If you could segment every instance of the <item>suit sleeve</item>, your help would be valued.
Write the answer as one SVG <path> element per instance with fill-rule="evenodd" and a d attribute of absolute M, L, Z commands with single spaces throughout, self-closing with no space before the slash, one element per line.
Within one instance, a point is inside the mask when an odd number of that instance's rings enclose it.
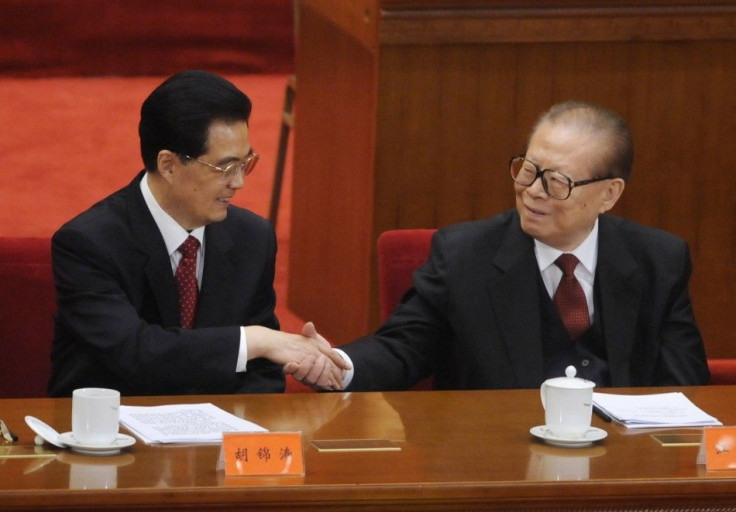
<path fill-rule="evenodd" d="M 707 384 L 710 376 L 703 342 L 695 319 L 688 285 L 692 270 L 692 265 L 687 244 L 681 243 L 677 254 L 673 256 L 677 271 L 668 296 L 666 314 L 660 331 L 659 350 L 659 359 L 656 368 L 655 385 L 677 385 L 686 386 Z"/>
<path fill-rule="evenodd" d="M 447 301 L 447 291 L 445 257 L 443 234 L 438 231 L 434 236 L 428 261 L 413 274 L 413 288 L 408 290 L 394 312 L 374 334 L 341 346 L 353 361 L 355 373 L 348 390 L 394 390 L 407 389 L 436 371 L 446 352 L 451 334 L 446 315 Z"/>
<path fill-rule="evenodd" d="M 253 306 L 247 315 L 247 321 L 243 321 L 243 325 L 260 325 L 276 330 L 280 330 L 280 324 L 275 314 L 276 294 L 273 286 L 275 275 L 275 263 L 277 246 L 276 235 L 273 228 L 269 223 L 268 240 L 262 246 L 267 253 L 265 257 L 265 264 L 255 289 L 254 297 L 249 301 Z M 246 372 L 237 375 L 241 382 L 238 392 L 249 391 L 271 391 L 282 392 L 285 387 L 285 378 L 281 365 L 264 358 L 258 358 L 247 361 Z"/>

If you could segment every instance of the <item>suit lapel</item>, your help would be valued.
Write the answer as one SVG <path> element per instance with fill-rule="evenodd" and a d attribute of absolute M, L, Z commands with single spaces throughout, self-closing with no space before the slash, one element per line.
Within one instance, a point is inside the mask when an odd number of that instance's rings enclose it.
<path fill-rule="evenodd" d="M 137 252 L 144 260 L 145 272 L 150 285 L 151 293 L 161 316 L 162 326 L 180 326 L 180 320 L 177 293 L 169 256 L 162 236 L 150 213 L 140 190 L 141 173 L 128 187 L 126 197 L 130 207 L 131 230 L 138 242 Z M 219 319 L 228 314 L 228 303 L 233 297 L 214 301 L 211 297 L 222 297 L 223 290 L 229 289 L 228 282 L 234 271 L 231 252 L 233 243 L 222 222 L 206 226 L 205 235 L 205 255 L 202 282 L 195 320 L 195 326 L 204 326 L 217 324 Z"/>
<path fill-rule="evenodd" d="M 519 387 L 534 387 L 539 385 L 543 379 L 543 359 L 538 268 L 533 248 L 533 240 L 521 230 L 518 220 L 509 228 L 503 244 L 493 261 L 495 270 L 488 282 L 488 290 L 497 321 L 510 358 L 510 363 Z"/>
<path fill-rule="evenodd" d="M 228 314 L 229 303 L 233 301 L 233 296 L 221 301 L 224 290 L 230 289 L 229 282 L 234 273 L 234 266 L 232 260 L 232 254 L 233 242 L 229 234 L 223 227 L 222 223 L 207 225 L 205 232 L 205 264 L 195 322 L 196 326 L 218 325 L 219 319 Z M 212 300 L 215 296 L 219 300 Z"/>
<path fill-rule="evenodd" d="M 130 221 L 130 228 L 137 243 L 136 249 L 139 256 L 144 259 L 145 272 L 153 299 L 161 317 L 161 325 L 166 326 L 179 326 L 180 322 L 178 302 L 170 259 L 162 236 L 147 206 L 140 190 L 140 181 L 145 171 L 142 171 L 127 188 L 126 198 L 129 205 Z"/>
<path fill-rule="evenodd" d="M 600 294 L 602 322 L 612 386 L 631 386 L 629 363 L 636 334 L 636 326 L 644 289 L 644 281 L 641 277 L 635 260 L 626 248 L 624 241 L 611 219 L 604 215 L 600 217 L 598 250 L 597 281 L 600 286 Z"/>

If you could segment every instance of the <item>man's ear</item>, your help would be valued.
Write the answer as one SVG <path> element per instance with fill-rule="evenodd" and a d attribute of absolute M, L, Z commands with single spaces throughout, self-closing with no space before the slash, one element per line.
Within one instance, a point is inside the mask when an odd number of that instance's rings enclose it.
<path fill-rule="evenodd" d="M 603 192 L 603 201 L 600 209 L 600 213 L 604 213 L 613 208 L 625 189 L 625 180 L 619 178 L 604 181 L 606 186 Z"/>
<path fill-rule="evenodd" d="M 157 171 L 166 181 L 171 182 L 175 174 L 178 167 L 177 167 L 181 162 L 178 155 L 168 150 L 162 150 L 158 152 L 157 161 Z"/>

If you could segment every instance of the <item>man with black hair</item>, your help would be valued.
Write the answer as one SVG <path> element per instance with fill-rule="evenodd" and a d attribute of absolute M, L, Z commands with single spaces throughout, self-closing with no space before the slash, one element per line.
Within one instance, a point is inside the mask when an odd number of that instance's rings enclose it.
<path fill-rule="evenodd" d="M 143 102 L 139 127 L 141 153 L 145 168 L 129 184 L 62 226 L 52 238 L 53 266 L 58 299 L 50 396 L 69 396 L 74 389 L 87 386 L 114 388 L 126 395 L 282 392 L 285 383 L 281 364 L 296 360 L 318 367 L 312 374 L 323 387 L 339 387 L 340 369 L 348 366 L 317 337 L 312 324 L 306 324 L 301 335 L 281 333 L 274 311 L 276 298 L 273 286 L 277 238 L 270 222 L 230 203 L 259 159 L 249 140 L 250 99 L 226 79 L 204 71 L 186 71 L 168 78 Z"/>

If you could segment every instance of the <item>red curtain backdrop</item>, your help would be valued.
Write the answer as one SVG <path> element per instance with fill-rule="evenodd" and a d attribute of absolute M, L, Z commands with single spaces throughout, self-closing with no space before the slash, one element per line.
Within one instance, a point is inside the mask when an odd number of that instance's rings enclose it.
<path fill-rule="evenodd" d="M 121 75 L 168 75 L 184 68 L 206 69 L 222 73 L 289 73 L 293 71 L 294 13 L 293 0 L 0 0 L 0 74 L 27 77 Z"/>

